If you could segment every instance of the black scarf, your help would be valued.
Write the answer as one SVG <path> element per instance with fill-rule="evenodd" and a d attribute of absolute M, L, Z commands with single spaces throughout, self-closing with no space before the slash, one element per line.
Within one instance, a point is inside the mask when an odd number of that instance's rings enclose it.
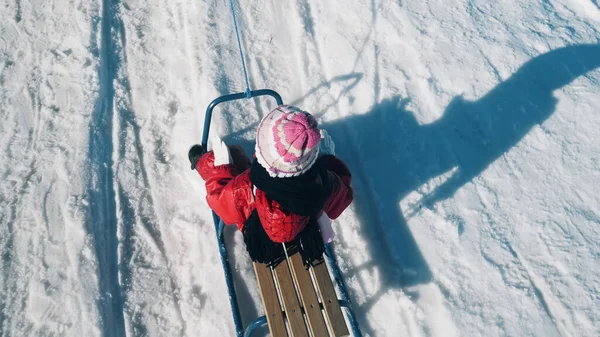
<path fill-rule="evenodd" d="M 299 176 L 287 178 L 271 178 L 268 173 L 255 159 L 250 167 L 250 179 L 254 186 L 265 193 L 268 198 L 280 204 L 283 209 L 302 216 L 310 216 L 308 224 L 297 236 L 292 242 L 286 243 L 289 255 L 299 251 L 307 268 L 317 260 L 321 259 L 324 252 L 324 247 L 316 217 L 323 207 L 331 192 L 331 186 L 327 172 L 319 159 L 307 172 Z M 263 228 L 257 213 L 256 208 L 244 224 L 243 232 L 247 250 L 252 260 L 276 267 L 285 257 L 282 244 L 271 241 Z"/>

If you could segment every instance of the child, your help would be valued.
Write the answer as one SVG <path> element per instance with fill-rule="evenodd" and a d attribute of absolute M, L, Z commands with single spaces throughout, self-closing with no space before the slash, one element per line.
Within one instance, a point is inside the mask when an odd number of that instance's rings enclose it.
<path fill-rule="evenodd" d="M 274 266 L 285 257 L 281 243 L 287 243 L 288 248 L 299 250 L 306 266 L 322 258 L 324 247 L 323 241 L 328 242 L 332 241 L 331 219 L 336 219 L 352 201 L 351 175 L 347 166 L 335 156 L 333 142 L 325 130 L 320 130 L 316 121 L 312 115 L 293 106 L 282 105 L 274 109 L 262 119 L 257 131 L 254 161 L 250 163 L 243 150 L 237 146 L 227 147 L 220 139 L 213 143 L 213 151 L 207 152 L 199 145 L 194 145 L 188 152 L 192 170 L 196 168 L 206 185 L 208 206 L 227 224 L 235 224 L 243 233 L 248 252 L 252 260 Z"/>

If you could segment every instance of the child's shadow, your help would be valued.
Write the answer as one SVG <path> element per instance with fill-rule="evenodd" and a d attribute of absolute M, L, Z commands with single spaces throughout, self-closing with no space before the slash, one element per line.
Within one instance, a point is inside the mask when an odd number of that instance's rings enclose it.
<path fill-rule="evenodd" d="M 565 47 L 546 53 L 527 62 L 514 74 L 478 100 L 473 102 L 457 97 L 451 101 L 441 118 L 430 124 L 422 125 L 406 108 L 407 101 L 397 97 L 387 99 L 373 107 L 370 112 L 324 124 L 336 143 L 336 154 L 348 164 L 354 175 L 355 205 L 361 227 L 361 234 L 367 242 L 372 261 L 363 266 L 357 266 L 354 273 L 364 268 L 376 268 L 383 277 L 379 292 L 362 305 L 360 311 L 365 312 L 390 288 L 401 288 L 429 282 L 433 276 L 408 226 L 399 204 L 402 199 L 431 179 L 455 169 L 449 179 L 423 198 L 422 206 L 430 207 L 437 202 L 453 196 L 456 191 L 482 172 L 488 166 L 518 143 L 533 127 L 544 122 L 554 112 L 557 102 L 552 93 L 590 70 L 600 67 L 600 44 Z"/>
<path fill-rule="evenodd" d="M 451 196 L 519 142 L 535 126 L 544 122 L 554 112 L 557 101 L 552 92 L 589 71 L 600 67 L 600 44 L 571 46 L 548 52 L 527 62 L 514 74 L 477 101 L 467 101 L 458 96 L 452 100 L 441 118 L 430 124 L 422 125 L 406 108 L 407 101 L 397 96 L 383 101 L 372 108 L 370 112 L 345 118 L 321 125 L 329 132 L 336 143 L 336 154 L 348 164 L 354 176 L 355 199 L 354 203 L 360 223 L 360 232 L 369 249 L 370 262 L 362 266 L 357 266 L 350 271 L 355 273 L 365 268 L 377 270 L 382 280 L 378 292 L 358 308 L 360 316 L 364 316 L 376 301 L 391 288 L 405 289 L 411 286 L 431 282 L 432 274 L 408 226 L 399 204 L 403 198 L 431 179 L 455 169 L 449 179 L 423 198 L 422 205 L 428 207 Z M 253 143 L 228 137 L 227 144 L 241 144 L 250 156 L 253 152 Z M 366 319 L 360 320 L 366 325 Z"/>

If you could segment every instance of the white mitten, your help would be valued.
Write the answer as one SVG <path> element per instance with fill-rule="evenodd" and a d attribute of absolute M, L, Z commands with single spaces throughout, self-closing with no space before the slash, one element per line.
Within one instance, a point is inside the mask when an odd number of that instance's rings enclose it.
<path fill-rule="evenodd" d="M 325 212 L 321 212 L 323 213 L 318 217 L 317 221 L 319 226 L 322 238 L 324 243 L 328 243 L 332 242 L 335 235 L 332 226 L 332 221 L 327 215 Z"/>
<path fill-rule="evenodd" d="M 229 150 L 226 144 L 218 137 L 214 137 L 212 140 L 212 145 L 215 159 L 214 160 L 214 165 L 217 166 L 231 164 L 232 160 Z"/>
<path fill-rule="evenodd" d="M 332 139 L 329 135 L 326 130 L 322 129 L 320 130 L 321 136 L 320 147 L 319 151 L 319 155 L 335 155 L 335 144 Z"/>

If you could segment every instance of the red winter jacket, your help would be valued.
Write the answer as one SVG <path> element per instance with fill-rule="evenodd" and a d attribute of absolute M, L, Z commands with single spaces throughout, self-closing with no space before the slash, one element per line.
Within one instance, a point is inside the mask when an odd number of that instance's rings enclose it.
<path fill-rule="evenodd" d="M 275 242 L 288 242 L 294 239 L 299 232 L 303 230 L 308 222 L 309 217 L 298 215 L 285 210 L 276 202 L 267 198 L 264 192 L 257 189 L 255 198 L 253 195 L 253 186 L 249 178 L 249 172 L 250 162 L 241 148 L 237 146 L 229 147 L 234 164 L 214 166 L 214 155 L 212 151 L 205 153 L 197 163 L 196 168 L 200 175 L 206 181 L 207 201 L 209 206 L 227 225 L 236 224 L 240 231 L 252 212 L 256 207 L 262 225 L 270 239 Z M 329 178 L 332 183 L 332 190 L 329 198 L 326 202 L 323 209 L 330 219 L 336 219 L 353 200 L 353 191 L 350 185 L 351 181 L 351 174 L 348 168 L 343 162 L 333 155 L 326 155 L 322 159 L 329 174 Z"/>

